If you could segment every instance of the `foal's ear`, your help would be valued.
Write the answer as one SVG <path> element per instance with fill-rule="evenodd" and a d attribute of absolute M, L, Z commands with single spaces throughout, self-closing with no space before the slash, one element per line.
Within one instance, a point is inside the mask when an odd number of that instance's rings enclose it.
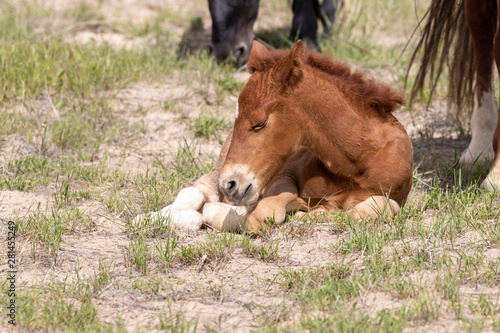
<path fill-rule="evenodd" d="M 291 50 L 290 55 L 293 60 L 294 67 L 295 66 L 300 67 L 301 64 L 302 66 L 303 61 L 303 57 L 305 53 L 305 47 L 302 41 L 302 40 L 299 39 Z"/>
<path fill-rule="evenodd" d="M 256 71 L 262 71 L 266 69 L 269 65 L 272 59 L 270 58 L 268 49 L 262 44 L 255 40 L 252 42 L 252 46 L 247 64 L 248 71 L 252 74 Z"/>
<path fill-rule="evenodd" d="M 285 90 L 289 87 L 294 86 L 299 83 L 303 75 L 302 69 L 301 68 L 304 61 L 304 56 L 306 52 L 305 46 L 301 40 L 298 40 L 288 55 L 284 56 L 275 66 L 274 77 L 276 83 L 282 86 L 283 90 Z"/>

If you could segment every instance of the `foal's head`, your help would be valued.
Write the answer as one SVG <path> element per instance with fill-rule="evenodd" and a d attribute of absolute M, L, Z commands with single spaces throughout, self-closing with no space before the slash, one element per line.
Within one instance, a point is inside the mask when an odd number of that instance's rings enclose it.
<path fill-rule="evenodd" d="M 285 161 L 300 145 L 301 137 L 300 122 L 297 121 L 297 113 L 292 109 L 296 108 L 289 100 L 287 96 L 301 81 L 303 74 L 301 67 L 306 51 L 300 40 L 290 52 L 282 51 L 269 51 L 260 43 L 254 41 L 247 67 L 252 74 L 239 95 L 232 141 L 220 176 L 219 187 L 229 201 L 239 204 L 251 204 L 257 201 L 263 189 L 278 171 Z"/>

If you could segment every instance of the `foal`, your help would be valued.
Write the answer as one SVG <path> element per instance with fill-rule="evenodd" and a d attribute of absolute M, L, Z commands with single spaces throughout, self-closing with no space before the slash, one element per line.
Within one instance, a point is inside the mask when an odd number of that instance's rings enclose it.
<path fill-rule="evenodd" d="M 372 79 L 365 79 L 360 71 L 352 72 L 346 64 L 308 51 L 299 40 L 291 51 L 269 51 L 261 44 L 254 41 L 247 66 L 252 75 L 243 88 L 239 96 L 234 127 L 225 142 L 218 160 L 213 170 L 196 181 L 193 186 L 182 190 L 172 205 L 165 208 L 158 214 L 169 215 L 176 225 L 197 229 L 203 222 L 219 230 L 258 230 L 266 218 L 273 218 L 278 223 L 282 223 L 287 213 L 319 206 L 329 211 L 344 210 L 354 218 L 377 216 L 383 213 L 396 214 L 405 202 L 412 184 L 413 152 L 411 141 L 403 127 L 390 112 L 404 103 L 403 98 L 387 86 Z"/>

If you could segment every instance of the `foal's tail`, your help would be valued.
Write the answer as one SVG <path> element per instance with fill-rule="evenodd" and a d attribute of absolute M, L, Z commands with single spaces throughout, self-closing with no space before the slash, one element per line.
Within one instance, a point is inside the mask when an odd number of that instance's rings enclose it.
<path fill-rule="evenodd" d="M 449 73 L 448 102 L 456 105 L 459 113 L 464 106 L 469 107 L 473 105 L 473 83 L 474 73 L 473 50 L 470 34 L 466 24 L 464 10 L 464 0 L 432 0 L 431 5 L 421 22 L 427 17 L 427 21 L 424 26 L 422 35 L 411 58 L 405 80 L 406 87 L 410 70 L 423 48 L 422 60 L 415 79 L 410 98 L 410 106 L 417 95 L 422 94 L 427 79 L 431 82 L 429 101 L 430 102 L 436 89 L 439 78 L 446 65 Z"/>

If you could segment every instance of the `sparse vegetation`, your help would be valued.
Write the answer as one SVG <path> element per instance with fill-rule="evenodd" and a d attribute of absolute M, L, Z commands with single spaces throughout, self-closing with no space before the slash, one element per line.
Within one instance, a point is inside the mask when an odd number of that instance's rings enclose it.
<path fill-rule="evenodd" d="M 500 331 L 500 199 L 498 193 L 487 193 L 478 188 L 490 165 L 478 163 L 473 170 L 459 169 L 458 160 L 470 137 L 467 122 L 450 118 L 438 97 L 427 114 L 423 109 L 430 96 L 422 95 L 411 116 L 406 108 L 396 115 L 407 123 L 415 148 L 414 186 L 405 208 L 394 218 L 354 222 L 345 213 L 292 215 L 281 226 L 271 222 L 260 236 L 216 232 L 212 230 L 184 231 L 173 228 L 168 217 L 135 222 L 133 218 L 144 211 L 157 211 L 172 202 L 180 189 L 211 169 L 232 121 L 238 93 L 248 76 L 227 64 L 218 64 L 204 51 L 181 57 L 178 48 L 184 31 L 209 27 L 207 1 L 191 0 L 186 4 L 136 4 L 124 7 L 119 1 L 71 2 L 8 1 L 0 3 L 0 223 L 0 236 L 6 239 L 9 221 L 16 221 L 16 279 L 17 331 L 92 332 L 215 332 L 235 330 L 263 332 L 353 332 L 450 331 Z M 322 49 L 402 88 L 409 52 L 401 53 L 429 1 L 355 1 L 345 8 L 331 37 L 321 39 Z M 292 45 L 286 37 L 291 17 L 289 1 L 262 1 L 256 36 L 275 47 Z M 2 307 L 8 303 L 5 282 L 0 297 Z M 0 331 L 9 328 L 5 318 L 0 323 Z M 445 84 L 437 90 L 444 94 Z"/>
<path fill-rule="evenodd" d="M 193 120 L 192 128 L 193 126 L 196 136 L 204 137 L 202 138 L 210 139 L 212 135 L 216 134 L 219 129 L 230 128 L 231 124 L 223 119 L 219 117 L 211 117 L 201 116 Z"/>

